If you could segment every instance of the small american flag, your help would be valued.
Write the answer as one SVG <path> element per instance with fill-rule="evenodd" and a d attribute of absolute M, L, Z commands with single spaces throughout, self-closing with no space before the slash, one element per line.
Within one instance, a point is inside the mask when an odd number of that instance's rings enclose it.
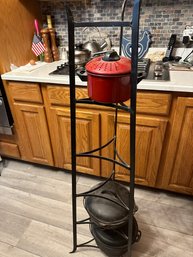
<path fill-rule="evenodd" d="M 36 56 L 38 56 L 45 51 L 45 48 L 42 42 L 41 43 L 41 38 L 39 37 L 35 34 L 34 35 L 32 45 L 32 50 Z"/>

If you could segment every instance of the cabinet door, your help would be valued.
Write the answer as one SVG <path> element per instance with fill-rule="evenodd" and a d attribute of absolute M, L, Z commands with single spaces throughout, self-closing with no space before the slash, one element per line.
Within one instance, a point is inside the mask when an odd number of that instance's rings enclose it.
<path fill-rule="evenodd" d="M 135 181 L 138 184 L 153 186 L 155 185 L 158 170 L 165 132 L 166 128 L 167 120 L 163 118 L 147 117 L 141 116 L 137 116 L 136 125 L 136 177 Z M 130 124 L 129 115 L 122 114 L 118 116 L 117 133 L 117 151 L 121 158 L 129 164 L 130 162 Z M 108 142 L 113 135 L 114 127 L 114 118 L 112 114 L 104 114 L 102 118 L 102 145 Z M 116 178 L 125 181 L 129 181 L 129 175 L 127 170 L 117 165 L 116 166 Z M 112 167 L 107 161 L 103 161 L 101 171 L 103 176 L 108 176 L 111 171 Z M 113 146 L 109 146 L 103 150 L 103 155 L 108 157 L 109 156 L 113 157 Z"/>
<path fill-rule="evenodd" d="M 70 113 L 69 108 L 59 107 L 51 107 L 49 111 L 50 123 L 49 121 L 52 142 L 54 153 L 55 161 L 55 165 L 59 167 L 71 170 L 71 136 L 70 117 Z M 78 110 L 76 113 L 76 153 L 85 152 L 99 147 L 99 130 L 100 122 L 98 113 L 94 113 L 83 110 Z M 77 157 L 77 171 L 90 174 L 96 175 L 100 175 L 100 163 L 99 159 L 94 158 L 82 157 Z M 94 154 L 98 154 L 98 152 Z"/>
<path fill-rule="evenodd" d="M 184 193 L 193 194 L 193 98 L 186 97 L 178 97 L 176 109 L 172 126 L 171 130 L 171 134 L 167 151 L 166 159 L 164 167 L 163 180 L 163 187 L 167 189 Z"/>
<path fill-rule="evenodd" d="M 17 123 L 17 127 L 22 141 L 22 145 L 21 149 L 22 159 L 48 165 L 53 165 L 52 153 L 47 124 L 44 107 L 43 106 L 26 104 L 14 103 L 14 107 L 15 119 Z"/>

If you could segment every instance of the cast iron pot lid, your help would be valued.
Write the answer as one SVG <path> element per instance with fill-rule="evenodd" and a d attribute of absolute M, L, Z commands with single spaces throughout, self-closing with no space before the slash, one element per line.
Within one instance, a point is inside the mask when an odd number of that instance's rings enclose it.
<path fill-rule="evenodd" d="M 128 223 L 124 224 L 126 225 L 120 227 L 116 229 L 103 229 L 95 224 L 91 224 L 90 229 L 93 236 L 99 248 L 103 251 L 109 256 L 120 256 L 126 252 L 127 252 L 128 248 Z M 132 244 L 139 241 L 141 236 L 141 232 L 138 228 L 138 225 L 136 220 L 134 216 L 133 219 L 133 223 L 132 240 Z"/>
<path fill-rule="evenodd" d="M 103 182 L 96 185 L 93 189 L 98 188 L 92 192 L 92 195 L 88 195 L 84 197 L 84 204 L 87 211 L 89 215 L 93 222 L 100 226 L 112 228 L 112 227 L 116 227 L 122 225 L 128 221 L 129 213 L 129 189 L 125 186 L 117 182 L 110 180 L 105 185 L 101 186 Z M 134 212 L 137 211 L 137 207 L 135 205 Z M 99 188 L 97 187 L 102 186 Z M 104 198 L 101 197 L 106 197 Z"/>

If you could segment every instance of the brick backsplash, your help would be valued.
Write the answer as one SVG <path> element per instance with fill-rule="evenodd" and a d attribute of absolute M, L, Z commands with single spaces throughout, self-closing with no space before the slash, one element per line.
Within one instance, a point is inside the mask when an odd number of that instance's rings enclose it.
<path fill-rule="evenodd" d="M 171 34 L 177 34 L 178 46 L 182 45 L 182 37 L 183 31 L 186 25 L 193 25 L 193 0 L 143 0 L 141 6 L 140 29 L 142 32 L 145 28 L 150 31 L 152 35 L 152 47 L 166 47 Z M 65 10 L 65 4 L 69 5 L 76 21 L 99 21 L 120 20 L 122 1 L 116 0 L 65 0 L 61 1 L 57 0 L 40 0 L 41 9 L 43 21 L 45 25 L 47 24 L 46 17 L 47 14 L 51 15 L 53 24 L 56 30 L 58 42 L 61 45 L 67 45 L 68 38 L 67 35 L 67 24 Z M 100 30 L 107 32 L 115 46 L 119 44 L 119 28 L 100 28 Z M 76 34 L 75 38 L 77 43 L 78 42 L 86 39 L 86 33 L 82 33 L 82 28 L 76 29 Z M 130 20 L 132 7 L 130 3 L 134 1 L 128 1 L 125 13 L 125 20 Z M 128 29 L 124 29 L 124 34 L 129 33 Z"/>

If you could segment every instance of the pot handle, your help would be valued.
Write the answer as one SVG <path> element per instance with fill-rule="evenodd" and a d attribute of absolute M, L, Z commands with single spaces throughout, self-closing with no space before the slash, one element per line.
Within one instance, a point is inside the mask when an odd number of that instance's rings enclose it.
<path fill-rule="evenodd" d="M 141 230 L 138 230 L 135 240 L 135 242 L 138 242 L 140 240 L 142 232 L 141 234 Z"/>
<path fill-rule="evenodd" d="M 76 73 L 81 80 L 83 81 L 87 81 L 88 76 L 87 75 L 87 70 L 86 72 L 85 68 L 80 68 L 76 70 Z"/>
<path fill-rule="evenodd" d="M 138 83 L 144 78 L 144 74 L 142 73 L 138 73 L 137 78 L 137 83 Z"/>
<path fill-rule="evenodd" d="M 84 48 L 83 47 L 83 43 L 79 43 L 75 44 L 75 49 L 78 50 L 83 50 Z"/>
<path fill-rule="evenodd" d="M 92 27 L 92 28 L 98 32 L 101 39 L 101 34 L 99 29 L 97 28 L 99 27 Z M 83 37 L 83 33 L 91 27 L 86 27 L 82 30 L 82 35 Z M 89 36 L 89 40 L 90 42 L 90 38 Z M 83 41 L 83 40 L 82 39 L 82 41 Z"/>

